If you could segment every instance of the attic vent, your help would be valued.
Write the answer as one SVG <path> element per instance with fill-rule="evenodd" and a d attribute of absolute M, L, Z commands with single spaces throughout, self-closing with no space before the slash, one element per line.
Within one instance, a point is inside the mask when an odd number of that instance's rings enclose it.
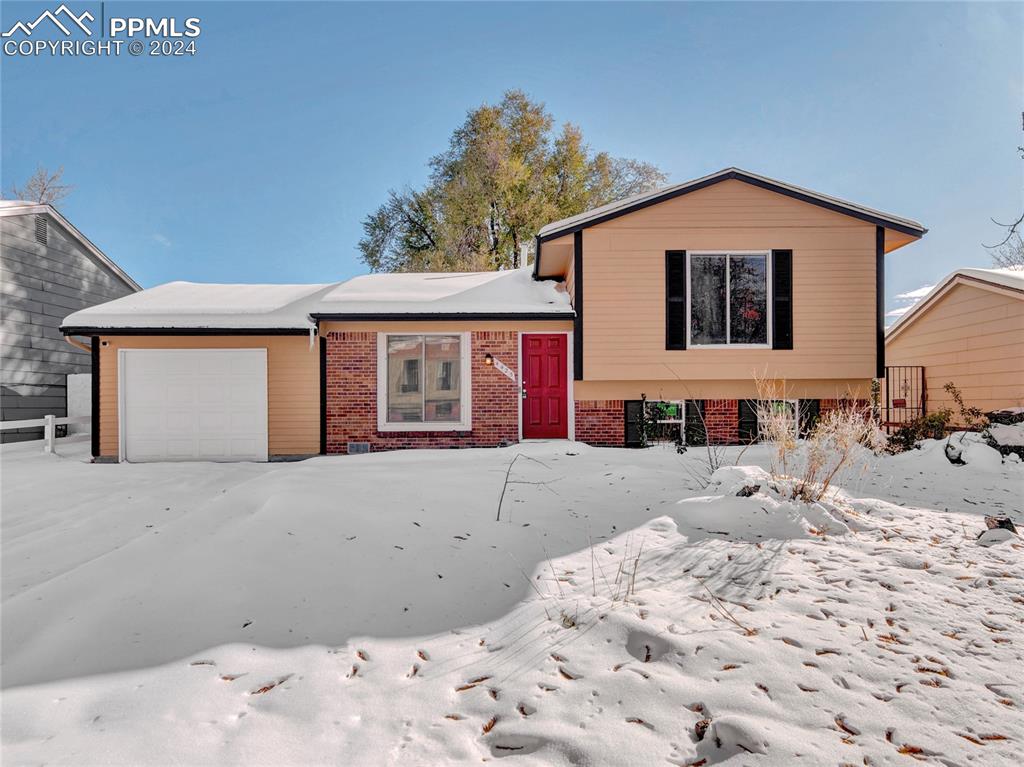
<path fill-rule="evenodd" d="M 34 219 L 35 231 L 35 240 L 40 244 L 46 245 L 48 241 L 48 230 L 46 217 L 42 215 L 35 215 Z"/>

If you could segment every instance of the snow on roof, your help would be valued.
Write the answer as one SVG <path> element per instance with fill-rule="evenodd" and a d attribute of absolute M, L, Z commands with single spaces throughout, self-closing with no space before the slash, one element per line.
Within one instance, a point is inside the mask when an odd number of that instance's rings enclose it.
<path fill-rule="evenodd" d="M 345 282 L 307 285 L 283 284 L 214 284 L 172 282 L 73 313 L 62 322 L 63 329 L 171 328 L 190 329 L 309 329 L 311 315 L 330 316 L 378 314 L 453 314 L 472 313 L 505 314 L 572 313 L 567 295 L 549 281 L 533 281 L 528 270 L 521 270 L 473 273 L 377 274 L 358 277 Z"/>
<path fill-rule="evenodd" d="M 956 270 L 948 275 L 935 286 L 931 288 L 921 297 L 922 289 L 898 296 L 917 298 L 916 302 L 904 309 L 893 324 L 887 328 L 886 335 L 890 336 L 906 327 L 922 310 L 941 294 L 946 291 L 957 278 L 964 278 L 1000 287 L 1008 288 L 1024 292 L 1024 267 L 1016 267 L 991 269 L 972 267 L 964 267 Z M 895 312 L 890 312 L 885 316 L 896 316 Z"/>
<path fill-rule="evenodd" d="M 18 200 L 0 200 L 0 209 L 32 208 L 42 207 L 41 203 Z"/>
<path fill-rule="evenodd" d="M 911 230 L 922 235 L 927 231 L 919 222 L 880 211 L 841 199 L 773 179 L 734 167 L 730 167 L 700 178 L 622 199 L 546 225 L 537 234 L 543 237 L 612 215 L 626 212 L 635 206 L 683 193 L 691 187 L 698 187 L 730 178 L 766 186 L 782 193 L 789 193 L 808 198 L 812 202 L 840 208 L 848 214 L 872 217 Z"/>
<path fill-rule="evenodd" d="M 207 284 L 178 281 L 168 283 L 73 313 L 64 319 L 61 328 L 181 328 L 185 329 L 222 328 L 238 329 L 255 328 L 307 329 L 310 325 L 308 315 L 316 305 L 317 298 L 335 285 L 331 284 L 298 285 L 294 284 Z"/>
<path fill-rule="evenodd" d="M 499 314 L 536 313 L 571 313 L 568 295 L 557 289 L 553 281 L 534 281 L 528 268 L 495 272 L 449 273 L 395 273 L 360 276 L 337 285 L 324 296 L 316 312 L 323 315 L 374 314 L 452 314 L 475 313 Z"/>

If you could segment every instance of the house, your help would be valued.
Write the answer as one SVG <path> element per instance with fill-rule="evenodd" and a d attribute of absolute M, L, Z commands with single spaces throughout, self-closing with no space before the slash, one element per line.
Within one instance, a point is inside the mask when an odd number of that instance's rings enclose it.
<path fill-rule="evenodd" d="M 326 285 L 166 285 L 68 316 L 61 330 L 91 346 L 99 362 L 93 372 L 98 393 L 93 453 L 104 460 L 204 459 L 231 460 L 423 447 L 495 446 L 536 438 L 568 438 L 606 447 L 635 442 L 632 419 L 641 398 L 661 402 L 691 440 L 736 443 L 757 433 L 749 406 L 756 374 L 786 380 L 787 400 L 779 404 L 802 418 L 849 398 L 868 399 L 871 380 L 884 374 L 883 292 L 885 254 L 919 239 L 926 231 L 919 223 L 732 168 L 700 179 L 602 207 L 546 226 L 538 233 L 533 270 L 463 274 L 378 274 Z"/>
<path fill-rule="evenodd" d="M 976 407 L 985 412 L 1024 405 L 1024 270 L 964 268 L 951 273 L 891 326 L 886 334 L 886 353 L 894 382 L 887 382 L 891 400 L 926 413 L 949 407 L 957 415 L 957 408 L 944 386 L 950 382 L 959 389 L 966 405 Z"/>
<path fill-rule="evenodd" d="M 68 375 L 88 374 L 92 368 L 90 352 L 66 344 L 59 329 L 61 319 L 71 312 L 140 291 L 140 286 L 91 242 L 51 205 L 20 201 L 0 200 L 0 279 L 4 307 L 0 316 L 2 369 L 0 375 L 0 421 L 36 419 L 48 414 L 67 416 Z M 0 432 L 4 442 L 41 438 L 42 428 Z"/>

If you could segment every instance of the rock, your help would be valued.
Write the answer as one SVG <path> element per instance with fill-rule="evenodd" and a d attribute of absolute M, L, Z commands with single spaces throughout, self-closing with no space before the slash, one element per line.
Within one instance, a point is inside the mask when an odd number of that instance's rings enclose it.
<path fill-rule="evenodd" d="M 712 726 L 714 735 L 721 748 L 725 748 L 734 751 L 741 749 L 749 753 L 765 754 L 768 745 L 768 741 L 762 728 L 759 724 L 742 716 L 729 715 L 714 720 Z"/>
<path fill-rule="evenodd" d="M 965 465 L 965 462 L 962 457 L 963 449 L 962 445 L 948 440 L 944 448 L 944 452 L 945 456 L 950 463 L 956 465 Z"/>
<path fill-rule="evenodd" d="M 987 529 L 1006 529 L 1014 533 L 1017 533 L 1016 527 L 1010 518 L 1006 516 L 987 516 L 984 518 Z"/>
<path fill-rule="evenodd" d="M 984 546 L 991 546 L 1006 541 L 1017 538 L 1017 536 L 1009 530 L 1005 528 L 994 528 L 987 529 L 981 533 L 977 540 L 978 544 Z"/>
<path fill-rule="evenodd" d="M 761 485 L 747 485 L 741 488 L 736 494 L 737 497 L 750 497 L 760 491 Z"/>

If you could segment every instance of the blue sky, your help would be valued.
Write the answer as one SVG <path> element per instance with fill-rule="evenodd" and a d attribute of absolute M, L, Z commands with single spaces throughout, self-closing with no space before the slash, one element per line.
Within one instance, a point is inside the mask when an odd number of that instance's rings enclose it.
<path fill-rule="evenodd" d="M 106 3 L 106 16 L 198 16 L 203 20 L 197 55 L 190 58 L 4 58 L 0 71 L 3 189 L 24 179 L 36 165 L 63 166 L 78 190 L 60 207 L 71 220 L 145 287 L 174 279 L 238 282 L 326 282 L 362 273 L 356 249 L 363 219 L 392 189 L 424 182 L 427 158 L 441 149 L 468 109 L 516 87 L 545 102 L 557 121 L 577 122 L 594 148 L 655 162 L 676 182 L 734 165 L 922 221 L 931 230 L 924 240 L 888 257 L 889 296 L 935 280 L 958 265 L 989 265 L 985 244 L 1002 236 L 989 218 L 1010 219 L 1022 205 L 1021 119 L 1023 22 L 1021 4 L 834 3 L 674 4 L 193 3 Z M 0 12 L 4 28 L 56 4 L 3 2 Z M 99 19 L 99 3 L 68 2 L 73 11 L 91 10 Z"/>

